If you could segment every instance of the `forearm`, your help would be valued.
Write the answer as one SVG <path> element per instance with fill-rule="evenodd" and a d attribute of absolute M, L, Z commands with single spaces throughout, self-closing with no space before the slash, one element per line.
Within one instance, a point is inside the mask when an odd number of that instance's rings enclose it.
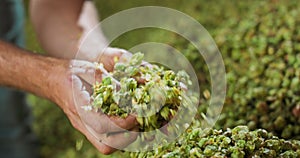
<path fill-rule="evenodd" d="M 87 2 L 83 2 L 82 0 L 65 0 L 61 1 L 45 0 L 31 0 L 31 16 L 33 24 L 38 35 L 38 38 L 41 43 L 43 47 L 49 55 L 61 58 L 65 58 L 70 59 L 74 58 L 76 54 L 79 50 L 79 46 L 82 39 L 85 39 L 84 46 L 80 48 L 80 52 L 76 59 L 91 60 L 89 61 L 96 59 L 100 52 L 107 44 L 106 40 L 104 36 L 100 27 L 94 28 L 97 24 L 98 26 L 99 19 L 96 8 L 91 1 Z M 88 33 L 88 32 L 93 29 L 93 32 L 86 39 L 85 37 Z"/>
<path fill-rule="evenodd" d="M 43 56 L 31 53 L 16 47 L 10 44 L 0 41 L 0 86 L 6 86 L 11 87 L 29 92 L 48 99 L 55 101 L 54 99 L 58 93 L 59 90 L 56 89 L 56 84 L 59 84 L 59 82 L 54 82 L 60 80 L 62 74 L 66 74 L 69 62 L 65 60 L 62 60 Z"/>
<path fill-rule="evenodd" d="M 78 19 L 82 8 L 83 0 L 31 0 L 30 10 L 31 18 L 39 40 L 42 46 L 47 53 L 52 56 L 61 58 L 65 58 L 69 59 L 74 58 L 77 51 L 78 45 L 78 41 L 82 32 L 82 30 L 77 24 Z"/>

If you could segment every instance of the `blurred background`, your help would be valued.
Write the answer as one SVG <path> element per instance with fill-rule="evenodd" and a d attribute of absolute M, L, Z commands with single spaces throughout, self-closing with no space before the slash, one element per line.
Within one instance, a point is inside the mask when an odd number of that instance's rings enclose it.
<path fill-rule="evenodd" d="M 123 10 L 140 6 L 161 6 L 173 8 L 189 15 L 201 23 L 208 31 L 215 40 L 224 58 L 227 74 L 227 95 L 225 105 L 220 119 L 215 128 L 221 128 L 234 127 L 238 125 L 247 125 L 250 129 L 263 128 L 282 138 L 289 139 L 299 139 L 300 131 L 300 60 L 300 5 L 297 0 L 285 1 L 270 0 L 264 1 L 216 1 L 194 0 L 185 1 L 177 0 L 163 0 L 126 1 L 112 0 L 108 1 L 98 0 L 96 3 L 101 19 Z M 29 94 L 28 99 L 32 106 L 35 118 L 34 129 L 39 139 L 41 156 L 57 158 L 64 157 L 126 157 L 129 153 L 119 152 L 109 156 L 102 155 L 78 132 L 73 128 L 61 110 L 50 102 Z M 205 108 L 209 100 L 210 84 L 209 74 L 203 58 L 197 53 L 195 48 L 184 39 L 174 33 L 159 29 L 148 28 L 127 32 L 112 42 L 112 46 L 128 49 L 138 44 L 146 42 L 159 42 L 171 45 L 183 53 L 190 61 L 196 70 L 201 89 L 206 94 L 201 96 L 201 105 L 199 109 L 199 113 L 205 112 Z M 26 30 L 26 41 L 27 49 L 40 53 L 44 53 L 38 43 L 28 16 L 28 0 L 24 0 L 27 11 Z"/>

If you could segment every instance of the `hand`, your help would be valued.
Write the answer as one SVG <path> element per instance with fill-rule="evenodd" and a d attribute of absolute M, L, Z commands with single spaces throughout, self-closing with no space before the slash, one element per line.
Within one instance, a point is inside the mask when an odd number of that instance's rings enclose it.
<path fill-rule="evenodd" d="M 107 47 L 109 48 L 104 49 L 104 51 L 103 52 L 99 54 L 97 61 L 101 63 L 103 63 L 105 69 L 109 71 L 113 71 L 114 66 L 116 62 L 123 62 L 125 63 L 129 61 L 132 55 L 131 53 L 123 49 L 117 48 Z"/>
<path fill-rule="evenodd" d="M 101 63 L 103 64 L 105 69 L 109 71 L 113 71 L 114 66 L 116 63 L 117 62 L 125 63 L 129 62 L 132 56 L 132 53 L 131 53 L 126 50 L 118 48 L 108 47 L 101 53 L 100 52 L 96 61 Z M 142 61 L 142 65 L 146 66 L 151 67 L 151 66 L 152 65 L 145 61 Z"/>
<path fill-rule="evenodd" d="M 54 84 L 53 91 L 54 96 L 55 96 L 53 100 L 61 107 L 69 119 L 73 126 L 86 136 L 89 141 L 103 154 L 109 154 L 115 151 L 115 148 L 121 149 L 125 147 L 134 141 L 137 137 L 137 133 L 132 133 L 134 132 L 127 133 L 127 130 L 134 131 L 138 130 L 137 126 L 137 122 L 134 116 L 129 116 L 125 119 L 114 117 L 109 117 L 99 112 L 89 111 L 85 111 L 82 107 L 90 104 L 90 96 L 83 85 L 82 81 L 79 77 L 80 74 L 94 74 L 94 65 L 91 63 L 83 61 L 79 61 L 74 63 L 73 61 L 71 71 L 66 68 L 60 71 L 54 71 L 60 73 L 56 75 L 52 75 Z"/>
<path fill-rule="evenodd" d="M 103 63 L 105 68 L 109 71 L 112 71 L 115 63 L 114 58 L 115 60 L 115 57 L 119 58 L 123 55 L 124 56 L 131 56 L 131 53 L 123 49 L 108 47 L 108 43 L 103 33 L 99 24 L 99 18 L 98 16 L 96 7 L 95 7 L 93 2 L 89 1 L 85 1 L 83 5 L 77 24 L 82 28 L 82 32 L 81 37 L 79 40 L 78 48 L 78 52 L 76 56 L 76 59 L 80 59 L 90 61 Z"/>

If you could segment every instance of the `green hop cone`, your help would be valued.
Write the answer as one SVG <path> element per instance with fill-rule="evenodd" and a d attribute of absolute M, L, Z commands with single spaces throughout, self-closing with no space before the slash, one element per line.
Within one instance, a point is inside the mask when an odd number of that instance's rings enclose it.
<path fill-rule="evenodd" d="M 181 104 L 183 103 L 185 107 L 194 106 L 193 104 L 195 99 L 189 97 L 188 92 L 180 86 L 184 84 L 192 85 L 187 73 L 183 71 L 176 73 L 171 70 L 166 70 L 162 67 L 152 64 L 151 68 L 147 66 L 141 65 L 144 55 L 141 53 L 137 53 L 133 55 L 128 63 L 116 63 L 113 71 L 110 76 L 104 77 L 100 83 L 96 83 L 93 87 L 92 106 L 95 111 L 101 111 L 106 114 L 115 116 L 126 117 L 130 114 L 137 116 L 137 120 L 140 126 L 140 131 L 152 131 L 161 127 L 164 125 L 174 117 Z M 115 86 L 111 77 L 113 77 L 121 83 L 119 87 Z M 183 98 L 193 100 L 189 102 L 182 102 Z M 138 82 L 140 78 L 144 82 Z"/>

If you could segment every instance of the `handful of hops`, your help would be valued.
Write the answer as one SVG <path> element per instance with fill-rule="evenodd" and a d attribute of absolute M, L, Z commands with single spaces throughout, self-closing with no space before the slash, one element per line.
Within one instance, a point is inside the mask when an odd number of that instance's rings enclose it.
<path fill-rule="evenodd" d="M 100 83 L 96 83 L 93 87 L 92 104 L 92 108 L 97 111 L 100 110 L 105 114 L 110 115 L 119 116 L 124 118 L 130 114 L 135 115 L 140 126 L 140 131 L 151 131 L 159 128 L 169 121 L 175 115 L 181 104 L 188 106 L 187 104 L 192 102 L 182 102 L 183 98 L 189 98 L 186 94 L 185 85 L 191 85 L 191 82 L 187 73 L 183 71 L 176 72 L 169 70 L 165 70 L 164 68 L 157 65 L 143 65 L 142 62 L 144 55 L 141 53 L 135 53 L 127 63 L 116 63 L 113 71 L 106 77 L 104 77 Z"/>

